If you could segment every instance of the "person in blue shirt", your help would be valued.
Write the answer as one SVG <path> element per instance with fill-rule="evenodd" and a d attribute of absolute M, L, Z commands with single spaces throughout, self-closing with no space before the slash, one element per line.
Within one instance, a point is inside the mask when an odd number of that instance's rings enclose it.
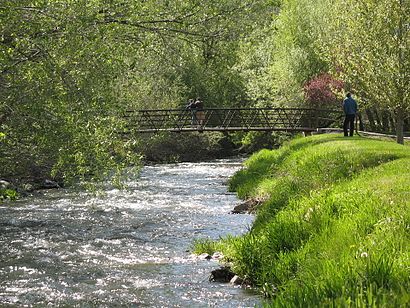
<path fill-rule="evenodd" d="M 353 136 L 354 130 L 354 123 L 356 115 L 358 109 L 356 101 L 351 97 L 351 93 L 347 93 L 345 98 L 343 102 L 343 108 L 345 116 L 344 125 L 343 123 L 344 136 L 348 136 L 348 133 L 349 133 L 350 136 Z M 350 127 L 350 131 L 348 132 L 348 131 Z"/>

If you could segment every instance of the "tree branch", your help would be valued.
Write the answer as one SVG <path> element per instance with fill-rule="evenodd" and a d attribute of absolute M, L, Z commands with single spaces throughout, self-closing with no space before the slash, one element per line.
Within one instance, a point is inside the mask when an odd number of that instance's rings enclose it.
<path fill-rule="evenodd" d="M 34 7 L 8 7 L 0 6 L 0 10 L 8 10 L 25 11 L 34 12 L 51 18 L 56 19 L 56 17 L 49 14 L 45 12 L 42 9 Z"/>
<path fill-rule="evenodd" d="M 108 24 L 112 23 L 117 24 L 130 26 L 135 27 L 137 27 L 146 31 L 155 32 L 159 33 L 160 32 L 169 32 L 183 34 L 189 36 L 202 37 L 215 37 L 215 35 L 210 35 L 197 32 L 193 32 L 186 30 L 172 28 L 162 27 L 150 27 L 143 25 L 149 23 L 147 22 L 132 22 L 125 20 L 112 19 L 108 19 L 102 22 L 96 22 L 99 24 Z"/>

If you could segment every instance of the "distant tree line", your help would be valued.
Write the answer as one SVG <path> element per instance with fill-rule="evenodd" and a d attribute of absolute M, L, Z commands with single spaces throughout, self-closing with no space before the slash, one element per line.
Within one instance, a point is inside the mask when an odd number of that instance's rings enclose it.
<path fill-rule="evenodd" d="M 241 41 L 242 51 L 238 69 L 244 77 L 248 95 L 264 104 L 268 101 L 286 105 L 291 104 L 300 105 L 338 107 L 345 92 L 350 90 L 358 98 L 363 115 L 367 117 L 370 130 L 397 131 L 397 141 L 403 144 L 403 129 L 409 130 L 410 56 L 410 0 L 287 0 L 282 2 L 272 17 L 271 23 L 264 28 L 257 28 L 252 35 Z"/>
<path fill-rule="evenodd" d="M 118 1 L 96 0 L 39 0 L 2 0 L 0 8 L 0 177 L 39 178 L 50 176 L 67 181 L 80 178 L 97 180 L 105 178 L 113 172 L 119 176 L 123 167 L 140 164 L 140 138 L 124 138 L 120 133 L 126 124 L 122 115 L 125 110 L 144 108 L 181 108 L 189 98 L 201 96 L 207 106 L 217 107 L 238 106 L 271 106 L 275 105 L 339 107 L 342 94 L 347 89 L 355 94 L 374 129 L 394 126 L 401 144 L 409 110 L 409 0 L 282 0 L 176 0 Z"/>

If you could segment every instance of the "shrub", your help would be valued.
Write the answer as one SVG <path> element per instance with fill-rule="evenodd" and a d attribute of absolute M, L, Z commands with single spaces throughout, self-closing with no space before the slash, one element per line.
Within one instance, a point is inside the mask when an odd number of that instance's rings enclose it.
<path fill-rule="evenodd" d="M 340 103 L 338 98 L 336 94 L 342 91 L 344 86 L 343 82 L 334 78 L 330 75 L 326 73 L 323 73 L 310 80 L 304 85 L 304 89 L 305 99 L 309 106 L 317 108 L 333 108 L 340 107 Z"/>

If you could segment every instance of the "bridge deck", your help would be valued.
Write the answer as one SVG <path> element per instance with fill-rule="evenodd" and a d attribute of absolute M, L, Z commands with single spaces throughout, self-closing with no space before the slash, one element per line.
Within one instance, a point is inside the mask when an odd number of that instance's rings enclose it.
<path fill-rule="evenodd" d="M 147 110 L 127 111 L 125 117 L 128 121 L 128 130 L 140 133 L 145 133 L 166 131 L 175 132 L 210 131 L 219 131 L 223 132 L 238 131 L 311 131 L 323 127 L 328 127 L 333 123 L 340 120 L 342 114 L 340 110 L 330 110 L 298 108 L 208 108 L 200 111 L 185 109 L 169 109 Z"/>

